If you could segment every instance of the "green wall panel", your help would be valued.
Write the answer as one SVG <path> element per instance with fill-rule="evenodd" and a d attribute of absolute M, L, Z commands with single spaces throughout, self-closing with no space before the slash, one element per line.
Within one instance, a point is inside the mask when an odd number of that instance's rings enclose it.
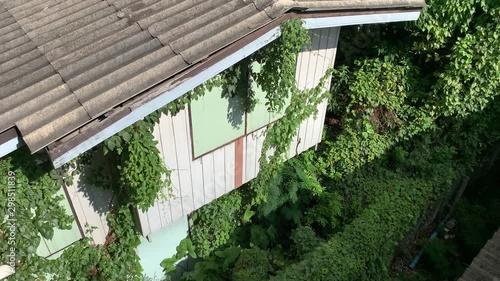
<path fill-rule="evenodd" d="M 255 96 L 257 103 L 253 111 L 247 114 L 247 134 L 265 126 L 270 123 L 275 121 L 283 117 L 286 108 L 290 102 L 290 97 L 287 98 L 285 105 L 280 112 L 268 112 L 266 104 L 268 100 L 266 98 L 266 93 L 254 82 L 252 85 Z M 261 66 L 257 63 L 253 63 L 252 68 L 255 73 L 260 73 Z"/>
<path fill-rule="evenodd" d="M 39 245 L 37 249 L 37 254 L 40 256 L 46 257 L 55 253 L 63 249 L 77 241 L 81 239 L 82 237 L 75 219 L 69 230 L 62 230 L 54 227 L 54 236 L 50 240 L 42 238 Z M 62 188 L 57 195 L 60 196 L 64 196 L 64 198 L 60 203 L 64 208 L 69 216 L 74 216 L 70 206 L 65 194 Z"/>
<path fill-rule="evenodd" d="M 218 87 L 196 100 L 191 102 L 191 116 L 194 152 L 194 157 L 200 156 L 238 138 L 244 135 L 245 129 L 245 116 L 241 106 L 237 98 L 221 98 L 222 88 Z"/>
<path fill-rule="evenodd" d="M 253 88 L 257 102 L 256 106 L 252 112 L 247 113 L 247 133 L 252 132 L 270 123 L 270 114 L 267 109 L 266 103 L 265 92 L 254 82 Z"/>
<path fill-rule="evenodd" d="M 149 277 L 157 277 L 158 279 L 164 275 L 163 270 L 160 264 L 162 260 L 177 253 L 176 247 L 178 246 L 181 240 L 187 237 L 189 229 L 188 221 L 188 217 L 183 217 L 170 224 L 159 231 L 149 235 L 149 242 L 146 238 L 141 237 L 141 243 L 137 249 L 141 264 L 143 268 L 143 273 Z"/>
<path fill-rule="evenodd" d="M 257 103 L 253 111 L 246 114 L 243 110 L 242 102 L 238 97 L 230 98 L 222 98 L 222 87 L 215 88 L 210 92 L 190 103 L 194 153 L 195 158 L 226 144 L 246 134 L 248 134 L 271 123 L 283 117 L 285 109 L 290 102 L 290 98 L 286 99 L 286 104 L 281 112 L 269 113 L 266 104 L 266 94 L 254 81 L 252 85 Z M 252 65 L 253 72 L 259 73 L 261 68 L 257 62 Z"/>

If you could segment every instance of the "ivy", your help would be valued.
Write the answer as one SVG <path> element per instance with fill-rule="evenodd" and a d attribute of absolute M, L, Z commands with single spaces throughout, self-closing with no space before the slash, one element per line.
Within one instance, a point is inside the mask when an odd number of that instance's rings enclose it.
<path fill-rule="evenodd" d="M 237 226 L 242 224 L 242 219 L 244 215 L 244 210 L 242 202 L 242 194 L 238 189 L 228 194 L 213 201 L 213 203 L 206 205 L 195 211 L 191 216 L 194 227 L 190 230 L 190 235 L 197 253 L 201 257 L 206 258 L 217 249 L 227 243 L 230 239 L 232 232 Z"/>
<path fill-rule="evenodd" d="M 256 75 L 254 72 L 252 67 L 253 61 L 253 57 L 248 57 L 224 71 L 220 76 L 222 89 L 223 87 L 222 97 L 227 98 L 232 98 L 239 102 L 238 110 L 243 110 L 248 113 L 252 112 L 257 103 L 257 99 L 255 97 L 255 93 L 253 89 L 252 84 Z"/>
<path fill-rule="evenodd" d="M 142 276 L 142 269 L 136 249 L 140 242 L 140 234 L 135 229 L 133 212 L 132 210 L 133 206 L 127 205 L 121 205 L 107 214 L 107 219 L 110 230 L 108 234 L 104 245 L 94 245 L 90 238 L 83 239 L 64 251 L 64 253 L 58 259 L 54 260 L 51 266 L 51 274 L 53 279 L 60 280 L 141 280 Z"/>
<path fill-rule="evenodd" d="M 341 117 L 342 131 L 336 134 L 334 143 L 326 139 L 327 148 L 323 151 L 324 155 L 320 160 L 326 168 L 325 173 L 332 178 L 339 178 L 343 175 L 351 172 L 368 162 L 372 161 L 384 153 L 397 142 L 409 139 L 419 133 L 433 128 L 436 114 L 432 109 L 414 102 L 416 94 L 423 90 L 420 83 L 416 82 L 421 71 L 406 58 L 393 54 L 387 54 L 382 58 L 366 59 L 362 61 L 357 61 L 352 68 L 342 67 L 333 71 L 332 81 L 332 90 L 334 94 L 331 100 L 333 114 Z"/>
<path fill-rule="evenodd" d="M 237 97 L 242 103 L 247 112 L 251 111 L 256 103 L 253 91 L 251 86 L 254 82 L 265 91 L 268 102 L 268 112 L 276 112 L 282 110 L 286 103 L 287 98 L 291 96 L 291 101 L 285 112 L 285 116 L 269 128 L 264 142 L 263 156 L 259 159 L 261 169 L 257 179 L 251 183 L 254 192 L 243 197 L 239 189 L 195 211 L 192 216 L 194 226 L 191 231 L 191 238 L 200 257 L 207 257 L 217 249 L 228 242 L 234 229 L 241 224 L 249 222 L 254 213 L 251 208 L 256 205 L 262 203 L 266 197 L 267 192 L 263 185 L 272 181 L 280 169 L 280 165 L 285 159 L 285 155 L 296 131 L 302 122 L 317 111 L 317 105 L 328 96 L 328 91 L 323 88 L 331 72 L 326 74 L 316 88 L 304 91 L 300 91 L 296 85 L 295 78 L 296 59 L 299 52 L 309 44 L 310 38 L 307 32 L 302 26 L 302 20 L 291 20 L 282 24 L 282 36 L 267 47 L 229 69 L 218 77 L 217 86 L 223 86 L 223 97 Z M 274 154 L 268 162 L 264 152 L 274 148 Z M 262 66 L 260 72 L 255 72 L 252 65 L 255 61 Z"/>
<path fill-rule="evenodd" d="M 176 263 L 187 256 L 188 254 L 190 258 L 196 259 L 197 257 L 194 247 L 191 240 L 192 239 L 186 238 L 182 240 L 181 240 L 179 244 L 176 248 L 176 253 L 169 258 L 164 259 L 161 263 L 160 265 L 164 270 L 165 274 L 166 273 L 172 272 L 176 270 Z"/>
<path fill-rule="evenodd" d="M 297 19 L 283 22 L 281 26 L 281 36 L 267 47 L 255 55 L 256 60 L 263 66 L 260 73 L 256 75 L 256 81 L 261 88 L 265 91 L 266 95 L 268 110 L 271 112 L 280 112 L 284 107 L 287 99 L 298 91 L 295 80 L 296 59 L 299 52 L 310 44 L 310 38 L 308 32 L 302 25 L 302 21 Z"/>
<path fill-rule="evenodd" d="M 395 247 L 409 228 L 416 222 L 421 210 L 428 199 L 427 195 L 431 187 L 427 182 L 408 179 L 390 186 L 391 191 L 382 193 L 366 210 L 340 233 L 318 248 L 304 257 L 303 261 L 288 267 L 281 274 L 270 280 L 372 280 L 373 276 L 383 276 L 383 271 L 367 276 L 367 264 L 380 262 L 379 258 L 390 257 Z"/>
<path fill-rule="evenodd" d="M 76 242 L 64 251 L 62 255 L 56 259 L 49 260 L 37 255 L 36 251 L 41 241 L 41 237 L 48 239 L 53 238 L 54 229 L 69 229 L 73 220 L 73 216 L 68 216 L 60 203 L 65 198 L 58 194 L 65 184 L 71 184 L 71 172 L 76 167 L 65 167 L 59 170 L 49 170 L 47 165 L 40 164 L 49 160 L 39 155 L 31 155 L 26 148 L 22 148 L 0 160 L 0 217 L 4 218 L 12 215 L 15 220 L 16 230 L 15 240 L 8 240 L 11 230 L 10 225 L 11 221 L 2 220 L 0 224 L 0 256 L 6 257 L 11 248 L 15 248 L 15 274 L 7 279 L 10 280 L 140 280 L 142 276 L 142 268 L 135 250 L 140 243 L 139 234 L 135 229 L 132 209 L 129 204 L 119 205 L 108 214 L 107 218 L 110 229 L 104 245 L 95 245 L 89 237 Z M 15 180 L 15 189 L 9 189 L 8 179 Z M 118 199 L 123 202 L 123 197 Z"/>
<path fill-rule="evenodd" d="M 301 123 L 312 115 L 317 113 L 317 107 L 325 98 L 329 97 L 329 91 L 324 87 L 331 75 L 332 70 L 328 70 L 317 86 L 312 89 L 301 90 L 297 87 L 295 79 L 296 60 L 299 52 L 311 42 L 308 32 L 302 25 L 302 20 L 290 20 L 282 24 L 282 34 L 280 38 L 263 50 L 261 62 L 262 68 L 256 80 L 265 92 L 268 103 L 268 111 L 272 112 L 282 110 L 286 99 L 291 96 L 290 104 L 286 107 L 284 116 L 268 128 L 259 160 L 260 170 L 256 179 L 252 181 L 251 186 L 255 193 L 252 204 L 259 204 L 266 199 L 266 193 L 265 186 L 277 176 L 282 164 L 287 158 L 289 147 L 292 142 L 297 130 Z M 273 154 L 268 157 L 270 150 Z"/>
<path fill-rule="evenodd" d="M 411 29 L 418 39 L 414 40 L 413 49 L 430 63 L 443 65 L 442 69 L 436 71 L 437 80 L 432 91 L 436 106 L 441 108 L 445 115 L 449 116 L 457 114 L 462 116 L 482 109 L 498 94 L 500 85 L 497 78 L 500 65 L 498 58 L 500 54 L 500 8 L 497 1 L 487 0 L 452 1 L 432 0 L 429 7 L 425 8 L 416 26 Z"/>
<path fill-rule="evenodd" d="M 286 81 L 281 80 L 293 71 L 282 57 L 284 45 L 270 45 L 270 50 L 261 51 L 276 57 L 273 61 L 262 61 L 263 72 L 255 80 L 269 95 L 268 110 L 279 108 L 281 97 L 291 94 L 290 110 L 284 118 L 269 127 L 260 161 L 260 172 L 247 191 L 253 201 L 242 205 L 241 213 L 249 207 L 258 215 L 251 218 L 252 225 L 242 225 L 233 230 L 237 237 L 225 243 L 230 246 L 270 248 L 283 255 L 289 252 L 290 243 L 275 230 L 283 220 L 289 227 L 280 231 L 288 235 L 291 228 L 303 224 L 310 226 L 326 241 L 302 250 L 296 249 L 302 257 L 288 257 L 279 273 L 271 272 L 260 280 L 390 280 L 389 271 L 391 259 L 400 241 L 428 206 L 447 195 L 452 181 L 457 177 L 469 172 L 481 162 L 485 149 L 500 139 L 498 121 L 500 104 L 496 98 L 499 82 L 498 67 L 499 7 L 497 1 L 454 1 L 432 0 L 417 25 L 384 27 L 365 56 L 345 66 L 331 71 L 333 75 L 327 133 L 314 158 L 316 168 L 307 170 L 309 175 L 313 174 L 320 186 L 314 197 L 297 195 L 298 186 L 305 182 L 285 175 L 295 163 L 284 163 L 290 141 L 302 116 L 298 101 L 302 100 L 301 106 L 315 103 L 300 96 L 290 79 Z M 230 269 L 203 272 L 209 281 L 214 276 L 227 279 Z M 220 261 L 211 255 L 203 263 L 204 269 L 215 268 Z M 314 233 L 305 231 L 296 237 L 314 237 Z M 321 99 L 322 94 L 318 89 L 309 96 Z M 300 115 L 298 119 L 287 118 L 291 113 Z M 294 40 L 283 35 L 283 41 Z M 266 65 L 274 72 L 265 72 Z"/>
<path fill-rule="evenodd" d="M 36 163 L 49 161 L 39 155 L 32 156 L 25 147 L 0 160 L 0 255 L 2 259 L 2 264 L 5 264 L 5 257 L 12 255 L 9 259 L 15 267 L 16 273 L 8 280 L 43 280 L 46 269 L 51 263 L 38 255 L 36 251 L 41 241 L 41 237 L 51 239 L 54 234 L 54 228 L 63 229 L 70 229 L 72 218 L 66 214 L 65 209 L 58 203 L 65 198 L 57 194 L 61 189 L 63 181 L 61 181 L 62 175 L 57 175 L 46 168 Z"/>

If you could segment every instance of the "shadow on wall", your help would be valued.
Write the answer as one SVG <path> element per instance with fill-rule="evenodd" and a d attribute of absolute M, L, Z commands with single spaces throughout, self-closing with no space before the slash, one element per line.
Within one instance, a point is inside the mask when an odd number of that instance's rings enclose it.
<path fill-rule="evenodd" d="M 245 111 L 244 111 L 246 99 L 238 95 L 228 98 L 224 92 L 226 91 L 224 90 L 223 89 L 222 98 L 227 98 L 228 102 L 227 114 L 227 118 L 232 127 L 236 129 L 240 129 L 244 124 L 244 117 Z"/>
<path fill-rule="evenodd" d="M 104 154 L 99 152 L 97 153 L 93 153 L 92 165 L 86 165 L 79 176 L 76 182 L 76 189 L 80 196 L 88 201 L 94 212 L 101 216 L 103 216 L 107 214 L 111 208 L 114 199 L 113 192 L 109 189 L 101 187 L 96 187 L 92 182 L 92 178 L 98 173 L 102 176 L 104 180 L 111 182 L 112 179 L 109 175 L 113 174 L 109 171 L 111 165 L 104 164 Z M 90 169 L 98 169 L 97 171 Z"/>

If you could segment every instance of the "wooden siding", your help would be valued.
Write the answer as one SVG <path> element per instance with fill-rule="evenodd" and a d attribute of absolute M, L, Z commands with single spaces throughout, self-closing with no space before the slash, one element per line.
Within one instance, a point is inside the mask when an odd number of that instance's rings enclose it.
<path fill-rule="evenodd" d="M 110 208 L 112 197 L 112 192 L 107 190 L 89 185 L 81 180 L 81 175 L 79 174 L 74 177 L 73 184 L 66 187 L 66 189 L 68 196 L 68 200 L 73 207 L 76 216 L 87 237 L 91 237 L 96 244 L 104 244 L 109 228 L 107 224 L 106 216 Z M 90 232 L 92 227 L 96 228 Z"/>
<path fill-rule="evenodd" d="M 172 171 L 171 178 L 173 185 L 173 198 L 165 201 L 160 199 L 156 201 L 155 205 L 146 212 L 138 211 L 140 220 L 141 230 L 145 236 L 155 232 L 178 220 L 204 205 L 238 187 L 237 183 L 241 182 L 245 183 L 256 177 L 259 170 L 258 161 L 265 136 L 265 128 L 262 128 L 199 158 L 193 159 L 193 151 L 191 130 L 188 110 L 183 110 L 174 117 L 168 116 L 162 116 L 159 124 L 155 128 L 155 136 L 158 141 L 158 147 L 166 164 Z M 296 79 L 300 88 L 310 88 L 316 86 L 327 69 L 333 66 L 338 38 L 339 28 L 327 28 L 323 29 L 311 30 L 312 44 L 311 48 L 302 52 L 298 57 Z M 311 117 L 302 123 L 290 148 L 289 157 L 293 156 L 316 145 L 321 140 L 324 118 L 327 104 L 326 100 L 318 106 L 318 115 Z M 243 148 L 243 158 L 240 154 Z M 216 128 L 213 133 L 217 133 Z"/>
<path fill-rule="evenodd" d="M 174 117 L 168 116 L 161 116 L 160 125 L 156 125 L 154 133 L 158 143 L 158 147 L 166 164 L 172 171 L 171 179 L 173 184 L 173 198 L 169 200 L 158 199 L 153 207 L 146 212 L 138 211 L 141 229 L 144 235 L 156 232 L 224 194 L 255 178 L 259 170 L 258 161 L 265 136 L 265 128 L 262 128 L 234 141 L 203 156 L 193 160 L 193 151 L 191 130 L 188 110 L 183 110 Z M 86 230 L 94 226 L 96 230 L 85 235 L 93 238 L 95 243 L 103 244 L 109 229 L 106 221 L 106 217 L 112 198 L 111 192 L 85 184 L 76 175 L 75 183 L 67 188 L 70 202 L 82 227 Z M 335 57 L 339 28 L 334 28 L 311 30 L 312 44 L 311 49 L 302 52 L 298 57 L 296 77 L 299 87 L 304 88 L 315 87 L 327 69 L 333 65 Z M 316 145 L 321 139 L 323 124 L 327 104 L 325 100 L 318 108 L 318 115 L 310 117 L 300 127 L 289 151 L 290 158 Z"/>

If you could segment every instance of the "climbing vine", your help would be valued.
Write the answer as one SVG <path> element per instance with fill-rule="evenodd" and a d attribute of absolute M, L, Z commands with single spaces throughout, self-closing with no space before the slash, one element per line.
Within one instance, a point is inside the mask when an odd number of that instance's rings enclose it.
<path fill-rule="evenodd" d="M 265 187 L 277 174 L 280 170 L 282 163 L 286 160 L 290 145 L 301 123 L 312 115 L 317 113 L 317 109 L 319 104 L 330 95 L 329 91 L 325 88 L 325 84 L 331 76 L 331 70 L 328 70 L 315 88 L 301 91 L 296 90 L 292 95 L 290 105 L 286 108 L 284 117 L 280 119 L 269 127 L 266 133 L 266 137 L 263 144 L 262 153 L 259 160 L 260 170 L 257 178 L 252 181 L 252 188 L 256 193 L 254 200 L 255 204 L 258 204 L 267 197 Z M 272 156 L 268 156 L 268 151 L 272 151 Z"/>
<path fill-rule="evenodd" d="M 43 163 L 49 160 L 39 155 L 32 156 L 28 150 L 23 148 L 0 160 L 0 251 L 1 265 L 6 264 L 15 268 L 16 273 L 9 279 L 16 280 L 42 280 L 44 272 L 51 262 L 37 255 L 37 249 L 43 238 L 50 239 L 54 236 L 54 228 L 63 229 L 71 229 L 72 218 L 66 214 L 65 210 L 59 203 L 64 197 L 60 194 L 62 183 L 62 175 L 58 175 L 54 172 L 37 163 Z"/>
<path fill-rule="evenodd" d="M 288 114 L 301 113 L 295 94 L 300 91 L 280 80 L 283 74 L 278 58 L 267 64 L 275 76 L 270 78 L 268 73 L 256 78 L 257 83 L 268 93 L 281 93 L 277 99 L 268 94 L 268 106 L 279 109 L 280 98 L 291 92 L 290 110 L 283 119 L 268 127 L 264 148 L 260 160 L 260 173 L 247 190 L 253 200 L 243 204 L 240 214 L 250 206 L 252 224 L 224 230 L 234 233 L 225 245 L 212 249 L 213 253 L 185 278 L 204 276 L 206 280 L 234 280 L 240 274 L 231 274 L 235 268 L 236 254 L 228 258 L 220 252 L 229 251 L 240 252 L 246 248 L 261 250 L 253 260 L 267 260 L 266 256 L 270 251 L 277 260 L 287 254 L 287 260 L 276 268 L 262 268 L 267 274 L 244 275 L 249 280 L 390 280 L 391 261 L 402 239 L 419 217 L 430 205 L 446 196 L 454 179 L 469 172 L 481 162 L 485 148 L 500 140 L 497 120 L 499 115 L 498 86 L 500 81 L 498 73 L 499 35 L 499 7 L 497 1 L 457 1 L 431 0 L 417 25 L 401 26 L 384 26 L 364 55 L 333 71 L 332 94 L 326 120 L 328 125 L 323 142 L 314 157 L 316 175 L 323 191 L 314 197 L 303 188 L 292 196 L 284 192 L 274 192 L 270 195 L 268 191 L 292 164 L 283 162 L 288 151 L 288 136 L 295 133 L 294 120 L 287 119 Z M 318 241 L 316 234 L 325 240 L 315 243 L 303 251 L 298 247 L 300 258 L 288 255 L 294 245 L 279 233 L 290 233 L 290 228 L 301 224 L 311 226 L 313 230 L 292 237 L 310 241 Z M 302 182 L 285 182 L 284 186 L 293 192 Z M 220 224 L 211 225 L 207 219 L 200 227 L 215 230 Z M 266 200 L 283 200 L 287 203 L 267 204 Z M 267 63 L 257 57 L 255 61 L 262 63 L 263 74 Z M 304 99 L 302 105 L 315 103 Z M 265 213 L 260 212 L 260 206 L 266 206 Z M 267 205 L 280 207 L 268 210 Z M 284 220 L 287 227 L 279 228 Z M 321 97 L 320 91 L 312 96 Z"/>
<path fill-rule="evenodd" d="M 254 83 L 266 93 L 266 105 L 269 112 L 278 112 L 283 110 L 289 98 L 290 102 L 285 111 L 285 115 L 267 130 L 266 136 L 263 146 L 263 152 L 260 158 L 260 171 L 258 177 L 252 181 L 251 185 L 253 192 L 244 196 L 242 192 L 235 191 L 194 212 L 193 216 L 194 226 L 191 230 L 191 237 L 199 256 L 207 257 L 214 251 L 228 242 L 233 230 L 239 225 L 249 222 L 254 213 L 250 208 L 265 201 L 267 192 L 265 186 L 279 173 L 282 162 L 286 159 L 285 155 L 300 124 L 307 118 L 316 112 L 318 104 L 328 97 L 329 91 L 324 87 L 331 73 L 326 73 L 317 87 L 306 90 L 299 90 L 295 80 L 296 60 L 299 52 L 308 46 L 310 42 L 310 36 L 303 26 L 301 20 L 291 20 L 283 23 L 281 27 L 282 35 L 268 46 L 232 67 L 221 75 L 220 83 L 230 97 L 237 97 L 243 100 L 243 108 L 249 112 L 253 109 L 256 103 L 252 85 Z M 261 66 L 260 71 L 256 71 L 253 67 L 254 62 Z M 268 159 L 266 152 L 273 150 L 273 155 Z"/>
<path fill-rule="evenodd" d="M 325 86 L 329 80 L 332 73 L 332 69 L 326 71 L 317 86 L 311 89 L 302 90 L 298 88 L 295 78 L 296 62 L 299 52 L 310 45 L 310 37 L 301 20 L 291 20 L 282 23 L 282 36 L 262 51 L 260 61 L 262 68 L 256 80 L 265 92 L 268 103 L 268 111 L 272 112 L 282 110 L 288 97 L 291 97 L 290 104 L 286 107 L 284 116 L 268 128 L 259 160 L 260 171 L 256 179 L 252 181 L 251 186 L 255 193 L 253 203 L 258 204 L 267 199 L 265 186 L 279 173 L 281 164 L 286 160 L 290 145 L 301 123 L 312 115 L 317 114 L 318 105 L 331 95 L 329 91 Z M 267 155 L 272 150 L 272 156 Z"/>
<path fill-rule="evenodd" d="M 282 22 L 281 29 L 281 36 L 265 48 L 260 51 L 254 56 L 258 62 L 262 65 L 262 69 L 256 77 L 256 81 L 266 94 L 268 111 L 273 112 L 279 112 L 284 108 L 288 97 L 293 96 L 298 92 L 298 88 L 296 84 L 295 75 L 297 55 L 303 48 L 307 48 L 310 43 L 310 37 L 307 31 L 302 25 L 302 21 L 297 19 Z"/>

